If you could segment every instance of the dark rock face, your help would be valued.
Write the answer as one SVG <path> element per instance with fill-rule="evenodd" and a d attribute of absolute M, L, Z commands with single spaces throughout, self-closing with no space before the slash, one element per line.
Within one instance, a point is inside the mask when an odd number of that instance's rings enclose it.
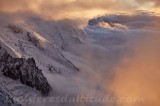
<path fill-rule="evenodd" d="M 15 25 L 9 24 L 8 26 L 9 30 L 10 28 L 12 32 L 16 34 L 17 33 L 21 33 L 22 35 L 23 32 L 21 28 Z"/>
<path fill-rule="evenodd" d="M 39 39 L 35 37 L 29 32 L 27 32 L 27 35 L 28 41 L 33 43 L 37 48 L 42 49 L 43 48 L 41 44 L 40 43 Z"/>
<path fill-rule="evenodd" d="M 88 21 L 88 25 L 93 26 L 98 24 L 99 22 L 99 20 L 97 19 L 91 19 Z"/>
<path fill-rule="evenodd" d="M 21 82 L 22 83 L 26 85 L 37 89 L 38 90 L 40 90 L 43 95 L 48 95 L 49 93 L 52 89 L 48 82 L 47 83 L 47 79 L 44 76 L 42 72 L 43 71 L 37 68 L 39 67 L 37 67 L 34 59 L 32 58 L 27 59 L 27 60 L 23 58 L 11 58 L 13 57 L 9 54 L 8 54 L 6 50 L 0 47 L 0 71 L 2 71 L 4 75 L 15 80 L 20 80 Z"/>

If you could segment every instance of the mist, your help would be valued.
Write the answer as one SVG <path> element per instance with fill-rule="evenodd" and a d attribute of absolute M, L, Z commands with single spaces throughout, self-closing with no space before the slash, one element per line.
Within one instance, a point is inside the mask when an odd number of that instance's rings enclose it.
<path fill-rule="evenodd" d="M 153 105 L 155 106 L 159 106 L 159 101 L 158 99 L 160 94 L 159 89 L 160 71 L 159 73 L 160 68 L 159 64 L 160 60 L 160 51 L 159 46 L 160 42 L 159 31 L 159 25 L 154 23 L 160 21 L 155 17 L 158 17 L 149 14 L 147 15 L 140 14 L 129 16 L 130 18 L 126 18 L 125 22 L 118 19 L 119 24 L 126 25 L 127 29 L 121 29 L 117 31 L 117 29 L 112 29 L 107 27 L 108 31 L 99 33 L 95 31 L 91 32 L 89 30 L 88 34 L 92 34 L 91 38 L 85 45 L 85 47 L 81 46 L 76 49 L 73 45 L 72 49 L 72 53 L 79 57 L 72 56 L 70 57 L 73 62 L 78 66 L 83 70 L 80 75 L 76 76 L 75 80 L 79 82 L 74 85 L 78 85 L 79 90 L 80 90 L 83 96 L 89 94 L 96 97 L 103 98 L 109 95 L 116 98 L 115 100 L 103 103 L 99 103 L 98 105 L 110 106 L 149 106 Z M 143 27 L 138 25 L 138 23 L 144 22 Z M 143 17 L 147 18 L 151 20 L 142 20 Z M 111 39 L 114 35 L 114 40 L 112 41 L 106 39 Z M 93 103 L 87 103 L 93 105 L 97 105 Z M 141 18 L 134 18 L 137 17 L 141 17 Z M 123 15 L 120 16 L 123 17 Z"/>
<path fill-rule="evenodd" d="M 118 106 L 122 105 L 125 106 L 125 105 L 128 106 L 159 106 L 160 104 L 159 100 L 158 100 L 160 93 L 160 87 L 159 83 L 160 79 L 160 64 L 159 66 L 160 58 L 160 51 L 159 47 L 160 39 L 159 35 L 152 33 L 152 35 L 151 35 L 144 40 L 140 42 L 137 43 L 134 48 L 134 54 L 132 57 L 128 57 L 124 58 L 122 62 L 119 67 L 116 67 L 115 78 L 113 82 L 112 89 L 115 94 L 118 98 L 119 99 L 123 97 L 130 98 L 128 102 L 126 102 L 118 104 Z M 143 101 L 132 101 L 131 97 L 132 98 L 136 98 L 135 97 L 143 98 Z"/>
<path fill-rule="evenodd" d="M 160 40 L 159 33 L 159 25 L 155 23 L 160 21 L 157 20 L 157 16 L 150 15 L 150 12 L 148 15 L 141 13 L 143 14 L 135 14 L 132 16 L 112 15 L 117 18 L 118 22 L 117 24 L 126 26 L 128 28 L 122 29 L 118 27 L 116 28 L 104 27 L 105 29 L 101 31 L 97 30 L 92 30 L 89 28 L 85 29 L 87 34 L 89 38 L 85 40 L 83 45 L 71 45 L 68 50 L 68 52 L 65 52 L 65 56 L 73 62 L 81 70 L 77 75 L 66 77 L 68 76 L 51 75 L 46 73 L 45 75 L 50 83 L 54 89 L 54 92 L 51 93 L 51 97 L 54 96 L 54 97 L 58 96 L 65 97 L 67 94 L 70 97 L 75 97 L 78 95 L 81 97 L 91 97 L 100 98 L 99 102 L 95 101 L 97 100 L 82 102 L 83 101 L 67 103 L 53 103 L 56 105 L 75 106 L 149 106 L 153 105 L 155 106 L 159 106 L 159 101 L 158 99 L 160 94 L 159 89 L 160 68 L 159 64 L 160 60 L 160 51 L 159 46 Z M 43 106 L 47 104 L 48 106 L 52 106 L 54 104 L 49 102 L 47 103 L 39 103 Z M 103 99 L 107 99 L 105 98 L 109 96 L 109 100 L 104 102 Z M 127 20 L 120 20 L 123 18 L 118 18 L 116 17 L 125 17 Z M 142 20 L 144 16 L 147 20 Z M 143 27 L 139 23 L 143 22 Z M 105 16 L 106 18 L 111 16 Z M 110 99 L 115 98 L 112 100 Z"/>
<path fill-rule="evenodd" d="M 83 19 L 87 19 L 92 18 L 96 16 L 101 15 L 108 13 L 127 12 L 129 11 L 125 11 L 126 9 L 131 11 L 130 12 L 138 10 L 140 8 L 136 5 L 132 5 L 132 2 L 115 0 L 94 0 L 94 2 L 91 0 L 64 0 L 46 0 L 48 1 L 40 0 L 13 0 L 1 0 L 0 3 L 0 12 L 3 12 L 11 14 L 20 13 L 26 13 L 35 14 L 46 19 L 52 19 L 57 20 L 61 19 L 61 20 L 66 18 L 71 19 L 79 19 L 79 18 Z"/>

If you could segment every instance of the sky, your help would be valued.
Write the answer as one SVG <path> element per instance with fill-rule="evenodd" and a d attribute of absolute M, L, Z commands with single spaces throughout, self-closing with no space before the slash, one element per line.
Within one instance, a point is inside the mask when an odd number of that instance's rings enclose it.
<path fill-rule="evenodd" d="M 122 13 L 127 13 L 139 10 L 146 10 L 159 12 L 160 1 L 158 0 L 0 0 L 0 12 L 15 13 L 32 13 L 37 14 L 44 17 L 55 19 L 61 19 L 68 18 L 72 19 L 79 18 L 92 18 L 101 15 L 115 13 L 119 13 L 124 12 Z"/>

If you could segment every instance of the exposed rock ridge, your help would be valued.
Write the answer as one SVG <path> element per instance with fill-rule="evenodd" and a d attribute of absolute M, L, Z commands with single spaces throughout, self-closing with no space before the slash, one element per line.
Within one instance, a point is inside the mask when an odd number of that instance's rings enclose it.
<path fill-rule="evenodd" d="M 23 58 L 13 58 L 4 48 L 0 47 L 0 71 L 4 73 L 2 74 L 5 75 L 7 77 L 11 78 L 15 80 L 20 80 L 20 82 L 26 85 L 37 89 L 38 90 L 40 90 L 43 95 L 48 95 L 49 93 L 52 89 L 48 82 L 47 83 L 47 79 L 44 76 L 42 72 L 43 71 L 37 68 L 39 67 L 37 67 L 34 59 L 32 58 L 27 59 L 27 60 Z"/>

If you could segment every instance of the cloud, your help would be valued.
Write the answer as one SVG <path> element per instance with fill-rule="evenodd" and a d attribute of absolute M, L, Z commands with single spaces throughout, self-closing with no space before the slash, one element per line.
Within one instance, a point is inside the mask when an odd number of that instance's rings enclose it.
<path fill-rule="evenodd" d="M 98 25 L 105 28 L 109 27 L 113 28 L 113 27 L 117 28 L 126 29 L 130 28 L 129 29 L 149 28 L 147 29 L 152 28 L 159 28 L 159 24 L 160 20 L 159 16 L 155 13 L 154 12 L 142 11 L 136 11 L 138 12 L 134 12 L 131 14 L 119 14 L 105 15 L 100 17 L 94 18 L 89 20 L 88 23 L 90 25 Z"/>
<path fill-rule="evenodd" d="M 126 40 L 130 42 L 134 41 L 133 45 L 128 44 L 124 44 L 128 46 L 129 46 L 129 54 L 126 48 L 124 48 L 123 54 L 124 56 L 117 65 L 114 66 L 114 70 L 111 71 L 115 73 L 114 74 L 113 81 L 111 77 L 110 86 L 109 88 L 107 83 L 106 85 L 106 89 L 110 89 L 113 94 L 114 92 L 114 97 L 116 97 L 115 105 L 113 106 L 159 106 L 160 104 L 159 97 L 160 99 L 160 87 L 159 83 L 160 77 L 160 65 L 159 67 L 160 59 L 160 51 L 159 47 L 160 43 L 160 35 L 159 37 L 160 31 L 159 16 L 155 16 L 155 15 L 150 13 L 142 12 L 143 13 L 139 13 L 131 15 L 124 14 L 116 15 L 109 15 L 101 17 L 102 18 L 107 22 L 109 23 L 114 22 L 120 23 L 128 26 L 129 28 L 128 30 L 118 31 L 118 34 L 117 32 L 113 30 L 110 34 L 109 32 L 105 35 L 106 37 L 110 35 L 114 36 L 114 40 L 116 40 L 115 35 L 119 36 L 118 40 L 124 36 L 124 35 L 128 35 L 124 37 L 127 38 L 132 38 Z M 107 62 L 104 62 L 104 68 L 106 68 L 105 72 L 101 73 L 102 75 L 109 74 L 109 72 L 107 72 Z M 111 39 L 108 40 L 104 38 L 103 37 L 104 41 L 101 40 L 101 42 L 111 42 Z M 103 82 L 107 82 L 107 80 L 103 78 Z M 114 53 L 115 52 L 111 53 L 114 55 L 112 58 L 116 57 Z M 103 30 L 99 32 L 103 33 Z M 107 95 L 106 91 L 104 94 Z M 107 102 L 105 106 L 108 105 Z M 107 44 L 102 44 L 105 45 L 109 45 Z M 106 54 L 110 54 L 108 53 L 106 52 Z M 110 105 L 108 106 L 112 106 L 114 105 Z M 117 53 L 120 54 L 120 52 Z M 96 18 L 99 19 L 101 18 Z M 123 42 L 125 41 L 120 41 Z M 115 47 L 110 47 L 113 48 Z M 97 70 L 100 71 L 102 70 Z"/>
<path fill-rule="evenodd" d="M 129 5 L 129 3 L 116 0 L 77 0 L 46 0 L 48 1 L 42 0 L 1 0 L 0 3 L 0 11 L 3 12 L 11 13 L 22 12 L 35 13 L 42 16 L 56 18 L 86 18 L 95 16 L 100 14 L 100 15 L 105 13 L 117 11 L 117 10 L 119 11 L 129 10 L 133 9 L 133 7 Z"/>
<path fill-rule="evenodd" d="M 3 12 L 17 12 L 30 11 L 36 8 L 37 8 L 37 7 L 41 2 L 43 0 L 33 0 L 35 1 L 31 0 L 22 0 L 24 1 L 20 0 L 6 0 L 8 1 L 4 0 L 0 0 L 0 11 Z"/>
<path fill-rule="evenodd" d="M 141 35 L 137 35 L 140 36 L 144 36 L 143 40 L 139 38 L 139 41 L 134 44 L 133 48 L 133 52 L 130 56 L 126 56 L 116 68 L 115 66 L 115 77 L 111 85 L 111 88 L 115 95 L 119 101 L 116 106 L 126 105 L 127 106 L 159 106 L 160 104 L 158 98 L 160 98 L 160 90 L 159 92 L 160 87 L 159 83 L 160 77 L 160 68 L 159 64 L 160 60 L 160 50 L 158 46 L 160 43 L 160 39 L 159 34 L 160 34 L 159 30 L 160 26 L 159 24 L 155 24 L 155 22 L 159 23 L 158 17 L 157 16 L 149 15 L 144 15 L 140 14 L 142 15 L 136 17 L 142 17 L 140 18 L 130 18 L 129 21 L 125 18 L 127 23 L 129 22 L 131 26 L 137 27 L 138 29 L 139 25 L 138 23 L 142 21 L 146 24 L 138 30 L 137 28 L 134 32 L 135 36 L 136 36 L 138 31 L 142 31 Z M 143 20 L 144 16 L 147 20 Z M 149 30 L 145 27 L 149 27 Z M 130 31 L 134 29 L 129 30 Z"/>
<path fill-rule="evenodd" d="M 158 0 L 135 0 L 139 3 L 143 3 L 141 4 L 148 3 L 152 3 L 155 7 L 159 7 L 160 5 L 160 1 Z"/>
<path fill-rule="evenodd" d="M 160 50 L 158 46 L 160 41 L 160 37 L 157 35 L 153 35 L 149 37 L 147 37 L 149 38 L 142 42 L 137 44 L 137 46 L 135 46 L 135 55 L 131 57 L 125 59 L 125 60 L 121 65 L 121 66 L 116 68 L 116 74 L 115 79 L 113 82 L 112 89 L 119 100 L 122 98 L 129 98 L 129 101 L 122 102 L 118 103 L 118 106 L 122 105 L 137 106 L 158 106 L 160 105 L 160 101 L 157 99 L 160 98 L 160 90 L 159 92 L 160 87 L 159 83 L 160 77 L 160 68 L 159 64 L 160 60 Z M 142 99 L 139 101 L 134 101 L 135 99 L 136 98 Z"/>

